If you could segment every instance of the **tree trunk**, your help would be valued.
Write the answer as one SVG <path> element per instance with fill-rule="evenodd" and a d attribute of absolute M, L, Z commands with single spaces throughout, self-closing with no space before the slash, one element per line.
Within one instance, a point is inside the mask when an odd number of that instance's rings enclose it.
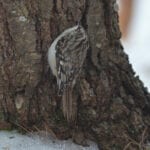
<path fill-rule="evenodd" d="M 38 129 L 43 130 L 47 130 L 58 137 L 63 139 L 71 137 L 80 144 L 84 144 L 84 138 L 96 141 L 101 148 L 105 150 L 121 150 L 124 148 L 141 150 L 144 146 L 145 142 L 149 139 L 150 111 L 150 96 L 143 84 L 135 74 L 121 45 L 120 40 L 121 35 L 119 30 L 118 23 L 117 5 L 115 0 L 26 0 L 0 0 L 0 99 L 1 111 L 0 115 L 1 121 L 1 130 L 7 122 L 8 127 L 16 127 L 21 129 L 34 130 Z M 64 30 L 75 25 L 80 18 L 82 23 L 88 33 L 90 41 L 90 48 L 88 52 L 80 78 L 76 86 L 76 92 L 78 96 L 77 107 L 77 120 L 75 125 L 69 125 L 64 118 L 62 112 L 62 104 L 61 97 L 57 96 L 57 89 L 56 80 L 49 68 L 47 61 L 47 51 L 53 40 Z"/>

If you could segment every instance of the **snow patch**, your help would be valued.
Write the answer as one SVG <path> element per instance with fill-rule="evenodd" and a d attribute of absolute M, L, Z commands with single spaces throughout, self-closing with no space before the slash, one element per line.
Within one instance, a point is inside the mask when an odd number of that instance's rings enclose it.
<path fill-rule="evenodd" d="M 90 141 L 89 140 L 89 145 L 88 147 L 84 147 L 76 144 L 71 141 L 73 140 L 67 140 L 63 141 L 52 139 L 53 138 L 44 137 L 36 135 L 28 136 L 30 135 L 22 135 L 18 133 L 16 132 L 18 131 L 10 131 L 12 132 L 4 131 L 0 131 L 0 150 L 98 150 L 98 148 L 96 144 Z"/>

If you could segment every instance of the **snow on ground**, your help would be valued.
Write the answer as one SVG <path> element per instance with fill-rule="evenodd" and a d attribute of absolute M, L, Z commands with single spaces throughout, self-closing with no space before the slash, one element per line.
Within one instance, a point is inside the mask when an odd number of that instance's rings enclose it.
<path fill-rule="evenodd" d="M 150 0 L 135 0 L 134 3 L 134 7 L 133 11 L 132 20 L 130 26 L 128 39 L 125 41 L 123 41 L 124 49 L 125 47 L 125 52 L 129 55 L 129 59 L 133 67 L 133 68 L 137 74 L 144 83 L 144 84 L 149 90 L 150 92 Z"/>
<path fill-rule="evenodd" d="M 18 131 L 10 131 L 12 132 L 6 131 L 0 131 L 0 150 L 98 150 L 98 148 L 96 144 L 92 142 L 89 141 L 89 145 L 91 146 L 85 147 L 75 144 L 70 140 L 63 141 L 57 140 L 55 140 L 49 137 L 43 137 L 35 135 L 30 136 L 26 135 L 22 135 L 18 133 L 16 132 Z"/>

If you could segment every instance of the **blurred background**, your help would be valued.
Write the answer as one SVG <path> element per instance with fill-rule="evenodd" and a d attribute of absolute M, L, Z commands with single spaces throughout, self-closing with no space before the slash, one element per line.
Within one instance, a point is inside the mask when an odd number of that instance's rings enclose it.
<path fill-rule="evenodd" d="M 125 52 L 128 54 L 130 62 L 131 63 L 133 68 L 136 73 L 144 83 L 144 84 L 148 89 L 150 92 L 150 0 L 118 0 L 119 8 L 120 28 L 121 28 L 122 36 L 122 43 L 124 47 Z"/>

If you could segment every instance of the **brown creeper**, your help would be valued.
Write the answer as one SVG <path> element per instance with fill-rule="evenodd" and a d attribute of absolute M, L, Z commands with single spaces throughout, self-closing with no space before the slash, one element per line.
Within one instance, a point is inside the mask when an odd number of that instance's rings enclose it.
<path fill-rule="evenodd" d="M 58 93 L 62 95 L 62 104 L 64 117 L 66 118 L 68 122 L 71 122 L 75 120 L 76 116 L 76 109 L 74 105 L 73 106 L 75 100 L 73 97 L 72 93 L 78 77 L 82 66 L 86 56 L 88 47 L 89 47 L 88 37 L 85 30 L 84 29 L 81 25 L 77 25 L 73 27 L 68 29 L 67 29 L 56 38 L 51 45 L 48 51 L 48 61 L 53 74 L 55 75 L 57 79 L 58 89 Z"/>

